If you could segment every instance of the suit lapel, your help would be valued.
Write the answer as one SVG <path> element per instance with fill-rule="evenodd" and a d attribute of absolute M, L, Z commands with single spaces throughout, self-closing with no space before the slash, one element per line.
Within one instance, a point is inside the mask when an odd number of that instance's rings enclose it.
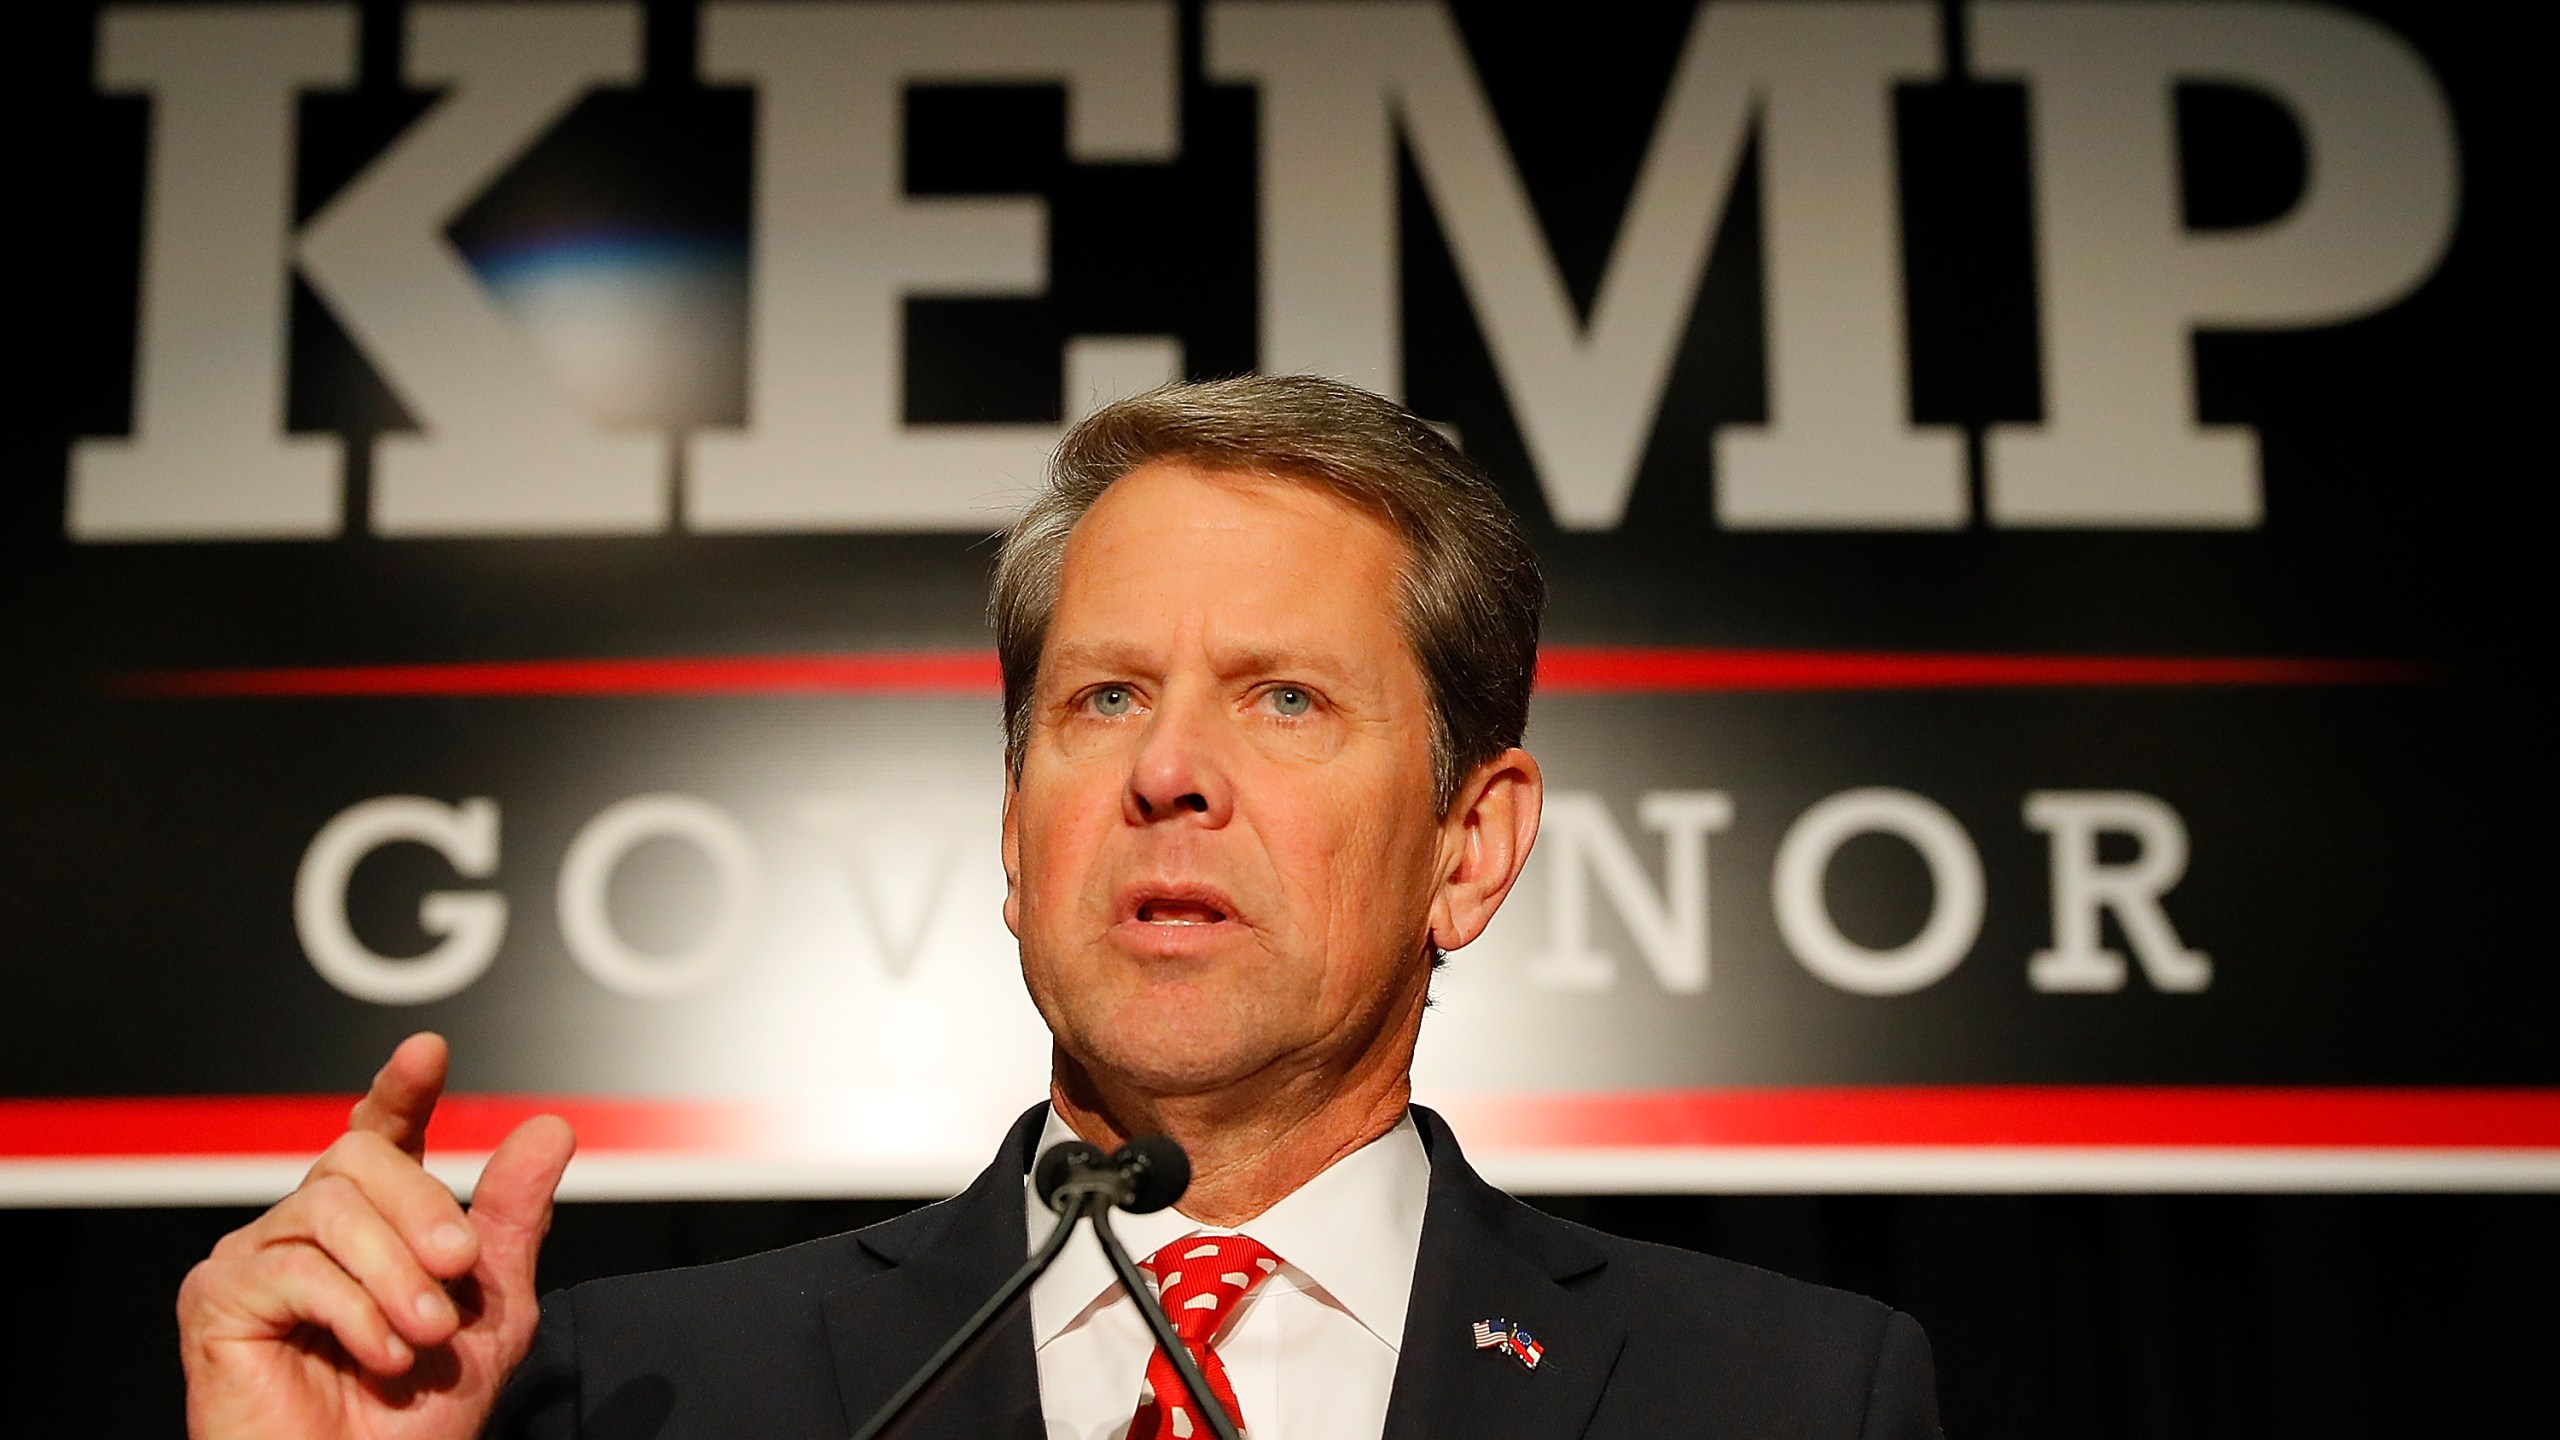
<path fill-rule="evenodd" d="M 862 1424 L 1022 1262 L 1027 1247 L 1022 1182 L 1043 1117 L 1037 1107 L 1019 1120 L 993 1164 L 960 1196 L 860 1234 L 861 1243 L 890 1268 L 822 1296 L 820 1303 L 848 1432 Z M 1043 1432 L 1035 1361 L 1027 1306 L 999 1325 L 912 1409 L 893 1440 L 1037 1440 Z"/>
<path fill-rule="evenodd" d="M 1570 1440 L 1583 1435 L 1624 1343 L 1624 1328 L 1570 1283 L 1605 1266 L 1606 1258 L 1564 1226 L 1485 1184 L 1467 1165 L 1444 1121 L 1418 1105 L 1412 1110 L 1432 1160 L 1431 1176 L 1413 1292 L 1385 1427 L 1385 1440 L 1462 1435 L 1474 1440 Z M 1471 1329 L 1476 1321 L 1502 1319 L 1530 1332 L 1545 1350 L 1534 1371 L 1503 1351 L 1475 1349 Z"/>

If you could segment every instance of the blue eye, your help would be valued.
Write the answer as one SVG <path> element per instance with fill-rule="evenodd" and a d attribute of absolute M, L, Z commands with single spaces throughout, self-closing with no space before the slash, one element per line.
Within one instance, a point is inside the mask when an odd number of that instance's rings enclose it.
<path fill-rule="evenodd" d="M 1091 703 L 1094 712 L 1110 718 L 1128 714 L 1134 706 L 1134 695 L 1126 686 L 1104 686 L 1092 694 Z"/>
<path fill-rule="evenodd" d="M 1295 718 L 1306 714 L 1312 709 L 1312 696 L 1306 691 L 1297 687 L 1281 686 L 1269 692 L 1270 702 L 1275 713 L 1285 717 Z"/>

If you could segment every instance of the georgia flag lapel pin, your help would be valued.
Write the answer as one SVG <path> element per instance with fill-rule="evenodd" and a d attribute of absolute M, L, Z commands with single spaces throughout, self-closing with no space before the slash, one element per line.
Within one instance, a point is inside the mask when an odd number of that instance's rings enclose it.
<path fill-rule="evenodd" d="M 1504 1318 L 1475 1321 L 1471 1328 L 1474 1348 L 1480 1351 L 1493 1350 L 1511 1355 L 1526 1369 L 1534 1371 L 1543 1359 L 1544 1347 L 1530 1336 L 1526 1330 L 1513 1325 Z"/>

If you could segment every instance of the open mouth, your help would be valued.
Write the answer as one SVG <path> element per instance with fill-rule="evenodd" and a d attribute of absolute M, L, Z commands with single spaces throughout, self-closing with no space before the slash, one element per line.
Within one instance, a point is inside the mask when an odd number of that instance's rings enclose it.
<path fill-rule="evenodd" d="M 1151 933 L 1168 936 L 1179 932 L 1210 930 L 1242 919 L 1231 898 L 1215 885 L 1194 882 L 1159 880 L 1131 885 L 1119 896 L 1121 923 L 1138 926 Z"/>
<path fill-rule="evenodd" d="M 1192 926 L 1217 924 L 1229 919 L 1228 913 L 1217 905 L 1206 901 L 1187 899 L 1154 898 L 1141 901 L 1136 908 L 1135 917 L 1140 923 L 1163 926 Z"/>

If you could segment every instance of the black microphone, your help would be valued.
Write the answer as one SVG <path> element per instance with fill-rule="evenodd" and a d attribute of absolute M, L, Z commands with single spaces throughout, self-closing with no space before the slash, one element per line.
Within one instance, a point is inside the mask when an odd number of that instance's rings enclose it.
<path fill-rule="evenodd" d="M 1201 1411 L 1215 1440 L 1240 1440 L 1238 1430 L 1173 1329 L 1153 1291 L 1112 1232 L 1104 1216 L 1113 1208 L 1148 1214 L 1171 1205 L 1186 1191 L 1191 1174 L 1187 1154 L 1171 1138 L 1159 1135 L 1136 1138 L 1108 1156 L 1080 1139 L 1059 1143 L 1039 1156 L 1033 1170 L 1034 1192 L 1061 1218 L 1037 1250 L 854 1434 L 851 1440 L 879 1440 L 975 1342 L 1025 1302 L 1030 1285 L 1056 1261 L 1078 1222 L 1090 1216 L 1107 1259 Z"/>
<path fill-rule="evenodd" d="M 1133 1139 L 1107 1158 L 1095 1147 L 1080 1141 L 1062 1142 L 1041 1155 L 1034 1169 L 1034 1187 L 1051 1210 L 1063 1213 L 1077 1196 L 1102 1194 L 1112 1207 L 1136 1214 L 1154 1213 L 1171 1205 L 1186 1191 L 1191 1173 L 1186 1152 L 1167 1136 L 1155 1135 Z"/>

